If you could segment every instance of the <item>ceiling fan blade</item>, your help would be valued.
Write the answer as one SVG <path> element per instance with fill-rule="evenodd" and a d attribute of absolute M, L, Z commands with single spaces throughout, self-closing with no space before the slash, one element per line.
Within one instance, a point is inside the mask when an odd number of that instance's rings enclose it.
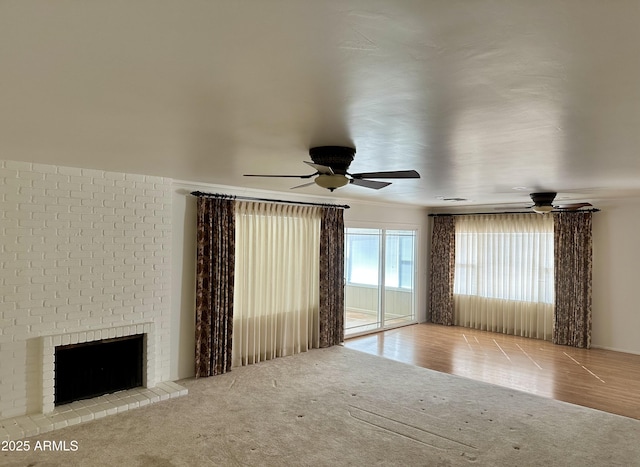
<path fill-rule="evenodd" d="M 592 207 L 592 204 L 587 202 L 580 202 L 582 203 L 577 203 L 565 204 L 554 206 L 555 209 L 562 210 L 577 210 L 584 207 Z"/>
<path fill-rule="evenodd" d="M 292 187 L 289 189 L 296 189 L 305 187 L 310 186 L 315 184 L 315 181 L 311 181 L 313 182 L 310 182 L 303 184 Z"/>
<path fill-rule="evenodd" d="M 493 210 L 498 211 L 512 211 L 517 212 L 532 208 L 534 206 L 530 205 L 519 204 L 513 203 L 509 203 L 511 204 L 505 204 L 493 207 Z"/>
<path fill-rule="evenodd" d="M 334 172 L 331 167 L 317 164 L 310 162 L 307 161 L 303 161 L 303 162 L 317 170 L 318 174 L 325 175 L 332 175 L 335 173 Z"/>
<path fill-rule="evenodd" d="M 373 178 L 402 179 L 421 178 L 418 172 L 414 170 L 404 170 L 402 171 L 386 171 L 374 172 L 362 173 L 350 174 L 354 179 Z"/>
<path fill-rule="evenodd" d="M 245 174 L 242 176 L 249 177 L 262 177 L 283 178 L 298 178 L 305 179 L 313 177 L 316 173 L 312 174 L 306 175 L 283 175 L 261 174 Z"/>
<path fill-rule="evenodd" d="M 385 187 L 391 184 L 390 182 L 382 182 L 371 180 L 358 179 L 352 178 L 354 179 L 350 179 L 350 183 L 356 185 L 368 188 L 375 189 L 380 189 Z"/>

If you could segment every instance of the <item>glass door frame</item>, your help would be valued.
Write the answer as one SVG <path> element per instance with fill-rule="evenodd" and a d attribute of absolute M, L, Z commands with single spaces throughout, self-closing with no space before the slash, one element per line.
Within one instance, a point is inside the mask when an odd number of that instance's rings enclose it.
<path fill-rule="evenodd" d="M 345 337 L 349 338 L 418 323 L 418 315 L 416 307 L 417 303 L 417 297 L 420 291 L 419 286 L 418 275 L 420 270 L 419 265 L 420 226 L 412 224 L 384 224 L 384 225 L 368 223 L 345 223 L 345 261 L 347 257 L 346 251 L 347 245 L 346 237 L 348 229 L 366 229 L 379 232 L 378 264 L 378 280 L 377 321 L 369 325 L 363 324 L 364 330 L 355 332 L 348 332 L 346 326 L 347 308 L 346 303 L 347 295 L 345 290 Z M 406 321 L 390 325 L 386 323 L 385 309 L 386 293 L 386 287 L 384 283 L 386 268 L 387 231 L 411 231 L 413 234 L 413 276 L 411 300 L 411 317 Z M 347 272 L 345 268 L 345 278 L 344 278 L 345 288 L 349 283 L 347 280 Z M 372 329 L 370 326 L 376 326 Z"/>

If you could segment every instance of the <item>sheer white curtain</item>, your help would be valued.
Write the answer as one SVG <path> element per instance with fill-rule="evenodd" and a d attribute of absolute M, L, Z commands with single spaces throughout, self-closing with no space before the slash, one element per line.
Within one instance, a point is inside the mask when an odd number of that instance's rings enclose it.
<path fill-rule="evenodd" d="M 321 211 L 317 207 L 262 203 L 238 202 L 236 210 L 236 238 L 233 346 L 232 351 L 233 366 L 246 365 L 319 347 L 319 264 Z"/>
<path fill-rule="evenodd" d="M 549 215 L 514 214 L 510 215 L 494 215 L 462 216 L 456 219 L 455 269 L 454 284 L 454 321 L 456 325 L 503 333 L 549 340 L 552 335 L 554 300 L 553 218 Z"/>

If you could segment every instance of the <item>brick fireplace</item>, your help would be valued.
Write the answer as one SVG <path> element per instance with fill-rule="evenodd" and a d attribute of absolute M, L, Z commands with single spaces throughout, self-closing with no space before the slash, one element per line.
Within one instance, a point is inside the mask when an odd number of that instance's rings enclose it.
<path fill-rule="evenodd" d="M 0 422 L 17 417 L 38 416 L 61 412 L 53 406 L 54 356 L 56 346 L 138 334 L 145 334 L 144 390 L 151 390 L 170 380 L 170 355 L 171 227 L 172 223 L 171 180 L 166 178 L 0 160 L 0 213 L 2 224 L 0 287 L 3 291 L 3 299 L 0 303 Z M 126 402 L 127 407 L 135 406 L 134 402 L 172 396 L 173 391 L 163 386 L 162 390 Z M 104 404 L 105 411 L 113 408 L 108 404 Z"/>
<path fill-rule="evenodd" d="M 54 383 L 56 378 L 54 361 L 56 348 L 60 348 L 69 345 L 103 341 L 109 339 L 140 335 L 145 337 L 145 343 L 143 363 L 143 386 L 149 388 L 155 386 L 155 350 L 152 344 L 155 340 L 154 326 L 152 322 L 137 325 L 116 327 L 86 332 L 78 332 L 42 337 L 43 382 L 42 387 L 42 413 L 46 414 L 52 412 L 55 407 Z"/>

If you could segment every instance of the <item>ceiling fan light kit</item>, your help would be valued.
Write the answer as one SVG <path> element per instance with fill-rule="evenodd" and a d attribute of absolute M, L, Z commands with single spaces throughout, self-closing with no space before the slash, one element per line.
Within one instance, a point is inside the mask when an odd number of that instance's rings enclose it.
<path fill-rule="evenodd" d="M 370 179 L 403 179 L 420 178 L 419 172 L 412 170 L 388 171 L 357 173 L 352 174 L 347 171 L 355 156 L 356 148 L 340 146 L 320 146 L 309 149 L 309 154 L 313 162 L 302 161 L 317 171 L 307 175 L 267 175 L 245 174 L 245 176 L 258 177 L 282 177 L 308 179 L 314 177 L 314 181 L 293 187 L 292 189 L 306 187 L 314 184 L 331 191 L 352 184 L 371 189 L 381 189 L 392 183 Z"/>
<path fill-rule="evenodd" d="M 317 185 L 323 188 L 333 191 L 336 189 L 343 187 L 349 184 L 349 179 L 345 175 L 337 174 L 320 174 L 314 180 Z"/>
<path fill-rule="evenodd" d="M 553 210 L 553 206 L 549 205 L 534 205 L 532 208 L 534 212 L 538 213 L 539 214 L 546 214 L 552 211 Z"/>

